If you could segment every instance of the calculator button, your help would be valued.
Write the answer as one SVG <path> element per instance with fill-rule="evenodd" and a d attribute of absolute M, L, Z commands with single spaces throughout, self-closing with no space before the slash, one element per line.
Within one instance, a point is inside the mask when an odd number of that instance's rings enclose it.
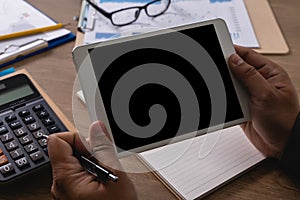
<path fill-rule="evenodd" d="M 48 149 L 47 148 L 43 148 L 44 153 L 47 155 L 48 155 Z"/>
<path fill-rule="evenodd" d="M 38 112 L 37 111 L 37 116 L 41 119 L 42 119 L 49 116 L 48 112 L 46 110 L 42 110 Z"/>
<path fill-rule="evenodd" d="M 8 159 L 7 158 L 4 154 L 0 156 L 0 166 L 4 165 L 4 164 L 8 163 Z"/>
<path fill-rule="evenodd" d="M 10 135 L 12 134 L 8 132 L 8 133 L 1 135 L 0 138 L 3 143 L 7 142 L 13 139 L 12 135 Z"/>
<path fill-rule="evenodd" d="M 0 135 L 8 132 L 7 128 L 4 126 L 0 126 Z"/>
<path fill-rule="evenodd" d="M 5 165 L 0 167 L 0 171 L 2 175 L 6 176 L 15 172 L 13 165 L 10 163 L 9 163 Z"/>
<path fill-rule="evenodd" d="M 29 165 L 29 163 L 26 157 L 23 157 L 15 161 L 15 163 L 17 166 L 18 167 L 21 169 Z"/>
<path fill-rule="evenodd" d="M 25 146 L 24 147 L 27 153 L 30 153 L 35 151 L 39 148 L 37 148 L 36 144 L 32 143 L 30 144 L 29 144 Z"/>
<path fill-rule="evenodd" d="M 10 151 L 18 147 L 18 145 L 16 141 L 14 139 L 13 141 L 6 143 L 5 146 L 8 151 Z"/>
<path fill-rule="evenodd" d="M 33 110 L 36 112 L 43 109 L 44 108 L 43 105 L 39 104 L 35 106 L 34 105 Z"/>
<path fill-rule="evenodd" d="M 43 130 L 39 130 L 37 131 L 32 133 L 35 138 L 38 139 L 42 137 L 44 137 L 42 136 L 46 134 L 45 133 Z"/>
<path fill-rule="evenodd" d="M 21 127 L 21 128 L 14 130 L 14 134 L 18 137 L 25 135 L 27 133 L 24 127 Z"/>
<path fill-rule="evenodd" d="M 27 125 L 36 121 L 35 120 L 33 117 L 34 116 L 28 115 L 30 116 L 27 116 L 23 118 L 23 122 Z"/>
<path fill-rule="evenodd" d="M 54 125 L 47 127 L 47 129 L 49 132 L 50 133 L 56 133 L 61 131 L 61 130 L 55 123 Z"/>
<path fill-rule="evenodd" d="M 9 122 L 13 121 L 17 119 L 15 115 L 16 114 L 12 114 L 6 117 L 5 118 L 6 121 Z"/>
<path fill-rule="evenodd" d="M 22 111 L 21 111 L 18 113 L 20 117 L 24 117 L 29 115 L 30 113 L 30 111 L 28 110 L 24 110 Z"/>
<path fill-rule="evenodd" d="M 38 141 L 38 143 L 39 143 L 41 147 L 46 147 L 47 145 L 47 139 L 44 138 Z"/>
<path fill-rule="evenodd" d="M 30 154 L 31 159 L 35 162 L 40 160 L 43 159 L 44 159 L 43 153 L 41 151 L 37 151 L 37 152 Z"/>
<path fill-rule="evenodd" d="M 28 129 L 32 132 L 32 131 L 36 131 L 36 130 L 40 129 L 40 127 L 37 122 L 34 122 L 34 123 L 27 125 Z"/>
<path fill-rule="evenodd" d="M 19 128 L 23 126 L 22 125 L 21 122 L 17 120 L 18 121 L 16 121 L 9 123 L 10 128 L 14 130 Z"/>
<path fill-rule="evenodd" d="M 15 150 L 10 152 L 11 157 L 15 160 L 16 159 L 24 155 L 21 149 L 19 148 Z"/>
<path fill-rule="evenodd" d="M 32 140 L 29 135 L 26 135 L 20 138 L 19 139 L 20 143 L 23 145 L 27 144 L 31 142 L 32 142 Z"/>
<path fill-rule="evenodd" d="M 50 117 L 48 117 L 44 119 L 43 118 L 42 122 L 45 126 L 49 126 L 54 124 L 56 122 Z"/>

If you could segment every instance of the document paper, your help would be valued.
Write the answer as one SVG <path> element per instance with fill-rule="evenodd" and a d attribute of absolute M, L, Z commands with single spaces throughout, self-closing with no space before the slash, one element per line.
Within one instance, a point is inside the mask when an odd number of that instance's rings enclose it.
<path fill-rule="evenodd" d="M 187 140 L 177 143 L 172 144 L 141 153 L 139 155 L 153 170 L 154 168 L 156 174 L 180 196 L 185 199 L 194 199 L 204 195 L 228 181 L 259 162 L 265 158 L 249 141 L 239 126 L 235 126 L 233 127 L 211 133 Z"/>
<path fill-rule="evenodd" d="M 16 32 L 38 28 L 44 27 L 57 24 L 57 23 L 24 0 L 0 0 L 0 16 L 1 22 L 0 31 L 0 35 L 3 35 Z M 36 34 L 17 38 L 0 41 L 0 64 L 3 64 L 3 62 L 7 62 L 6 60 L 15 55 L 18 55 L 25 51 L 29 49 L 34 49 L 34 47 L 44 41 L 48 42 L 52 40 L 66 35 L 70 33 L 70 31 L 66 29 L 62 28 L 57 30 L 51 31 L 44 33 Z M 43 39 L 39 41 L 39 39 Z"/>
<path fill-rule="evenodd" d="M 259 44 L 257 40 L 243 0 L 172 0 L 170 6 L 166 12 L 158 17 L 152 18 L 149 17 L 142 11 L 137 21 L 133 24 L 121 27 L 113 26 L 109 19 L 108 19 L 90 7 L 87 14 L 87 26 L 88 28 L 85 33 L 84 42 L 87 44 L 111 39 L 112 38 L 137 34 L 152 29 L 167 28 L 208 20 L 219 18 L 223 19 L 227 24 L 232 39 L 235 44 L 249 47 L 258 48 Z M 98 0 L 98 6 L 109 12 L 115 11 L 119 9 L 134 6 L 141 6 L 150 1 L 140 0 Z"/>

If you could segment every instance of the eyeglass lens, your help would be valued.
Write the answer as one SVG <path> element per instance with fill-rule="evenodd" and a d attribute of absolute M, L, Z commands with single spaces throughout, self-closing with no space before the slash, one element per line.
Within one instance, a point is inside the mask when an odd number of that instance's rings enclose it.
<path fill-rule="evenodd" d="M 141 9 L 143 9 L 144 8 L 146 13 L 149 17 L 155 17 L 160 15 L 164 13 L 167 9 L 170 3 L 170 0 L 156 0 L 158 1 L 153 1 L 147 4 L 145 7 L 134 7 L 114 12 L 111 17 L 112 23 L 115 25 L 126 25 L 132 23 L 137 20 L 141 11 Z"/>
<path fill-rule="evenodd" d="M 122 10 L 118 12 L 115 12 L 111 17 L 112 22 L 116 25 L 120 25 L 127 24 L 134 22 L 138 17 L 140 12 L 140 9 L 138 8 L 131 8 L 129 9 Z"/>
<path fill-rule="evenodd" d="M 145 10 L 146 10 L 146 14 L 151 17 L 155 17 L 164 13 L 167 9 L 169 5 L 170 1 L 171 0 L 159 0 L 161 1 L 157 1 L 151 4 L 148 4 L 148 5 Z"/>

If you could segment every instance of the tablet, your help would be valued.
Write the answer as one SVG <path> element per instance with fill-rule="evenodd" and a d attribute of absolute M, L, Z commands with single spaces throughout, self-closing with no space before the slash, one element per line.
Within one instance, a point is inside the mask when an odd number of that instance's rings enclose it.
<path fill-rule="evenodd" d="M 115 143 L 119 156 L 134 152 L 139 152 L 174 142 L 238 124 L 248 120 L 248 97 L 244 90 L 234 78 L 229 70 L 227 63 L 229 56 L 235 52 L 227 27 L 223 20 L 219 19 L 205 22 L 197 23 L 130 36 L 94 44 L 76 47 L 73 51 L 73 58 L 91 119 L 100 120 L 105 124 Z"/>

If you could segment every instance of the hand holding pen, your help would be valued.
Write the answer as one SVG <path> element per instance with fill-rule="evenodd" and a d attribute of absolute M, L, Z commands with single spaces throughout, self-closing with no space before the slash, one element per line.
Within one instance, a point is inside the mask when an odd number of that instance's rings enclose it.
<path fill-rule="evenodd" d="M 101 166 L 105 165 L 105 169 L 108 169 L 109 173 L 113 175 L 113 177 L 105 176 L 112 181 L 114 176 L 119 178 L 117 182 L 109 181 L 100 181 L 96 179 L 97 174 L 92 175 L 91 172 L 95 172 L 92 166 L 92 171 L 88 171 L 87 163 L 79 162 L 83 154 L 85 159 L 88 152 L 81 141 L 78 134 L 68 132 L 55 134 L 48 137 L 48 150 L 53 172 L 53 183 L 51 191 L 55 199 L 78 199 L 78 195 L 82 199 L 137 199 L 136 194 L 132 183 L 125 172 L 122 171 L 121 165 L 116 156 L 114 147 L 105 134 L 106 130 L 102 123 L 98 122 L 92 125 L 90 129 L 90 139 L 89 144 L 95 155 L 102 164 L 97 166 Z M 74 148 L 77 152 L 74 155 Z M 89 162 L 89 158 L 85 161 Z"/>
<path fill-rule="evenodd" d="M 118 177 L 114 175 L 111 171 L 104 167 L 98 164 L 96 158 L 95 158 L 91 156 L 86 156 L 82 155 L 75 149 L 73 149 L 73 156 L 76 157 L 82 166 L 83 167 L 92 175 L 99 181 L 103 181 L 103 182 L 111 180 L 114 182 L 116 182 L 118 181 Z M 49 136 L 47 135 L 43 135 L 47 140 Z"/>

